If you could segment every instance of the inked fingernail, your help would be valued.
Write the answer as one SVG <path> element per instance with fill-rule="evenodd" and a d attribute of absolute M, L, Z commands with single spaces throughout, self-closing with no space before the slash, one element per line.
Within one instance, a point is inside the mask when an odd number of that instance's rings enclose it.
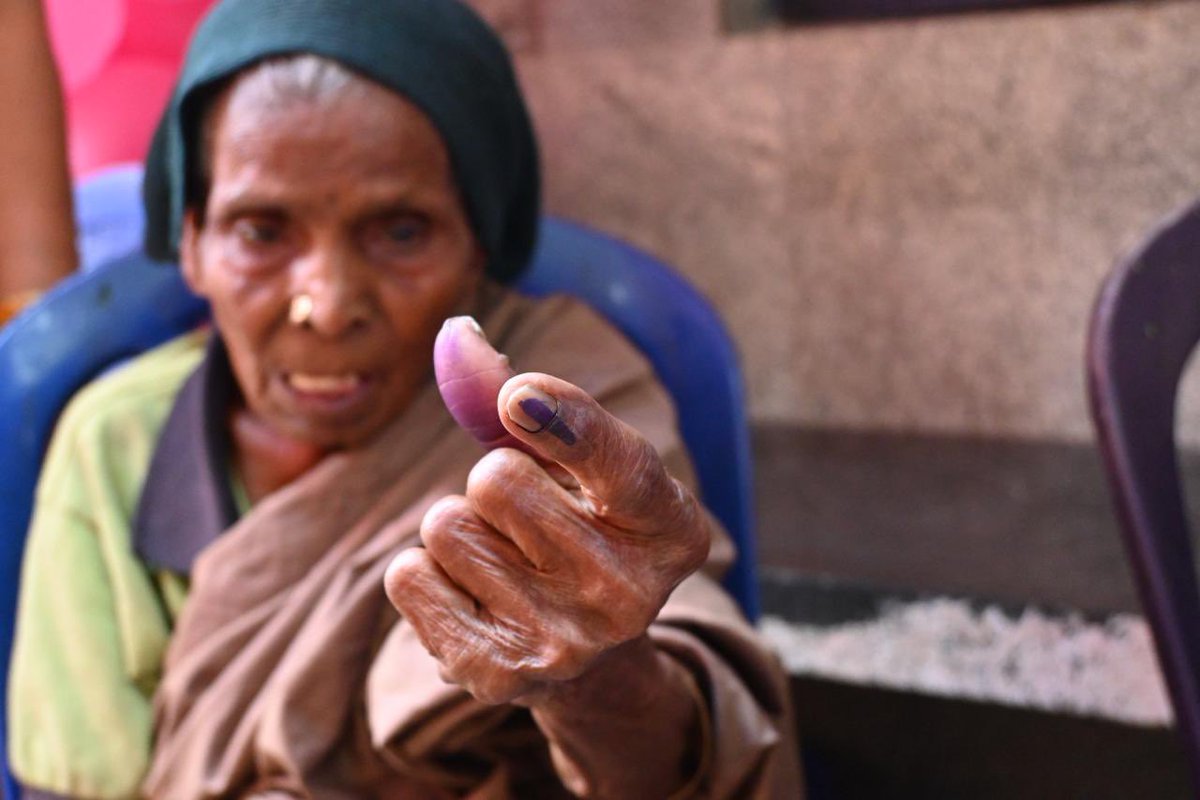
<path fill-rule="evenodd" d="M 531 386 L 525 386 L 516 390 L 510 397 L 507 404 L 508 415 L 518 426 L 531 433 L 548 432 L 566 444 L 573 445 L 576 441 L 575 434 L 558 415 L 559 405 L 557 399 Z"/>

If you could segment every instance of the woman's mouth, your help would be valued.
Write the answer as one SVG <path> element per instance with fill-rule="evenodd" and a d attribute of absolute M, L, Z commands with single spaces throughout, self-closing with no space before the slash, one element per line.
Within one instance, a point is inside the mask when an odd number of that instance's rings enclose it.
<path fill-rule="evenodd" d="M 288 373 L 285 378 L 289 386 L 297 392 L 304 394 L 332 396 L 350 395 L 366 382 L 365 377 L 356 373 L 334 374 L 324 374 L 302 373 Z"/>
<path fill-rule="evenodd" d="M 346 414 L 361 411 L 361 405 L 366 399 L 372 382 L 369 376 L 361 373 L 321 373 L 291 372 L 283 375 L 283 382 L 295 402 L 307 413 L 321 416 Z"/>

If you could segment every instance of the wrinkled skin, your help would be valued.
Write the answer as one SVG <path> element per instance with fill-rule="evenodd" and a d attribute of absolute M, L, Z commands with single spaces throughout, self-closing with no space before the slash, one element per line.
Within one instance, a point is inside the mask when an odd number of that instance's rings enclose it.
<path fill-rule="evenodd" d="M 466 495 L 442 499 L 428 514 L 421 529 L 424 546 L 398 554 L 386 577 L 387 594 L 442 665 L 444 676 L 485 702 L 525 704 L 547 736 L 561 777 L 576 793 L 615 797 L 666 797 L 685 780 L 698 741 L 698 707 L 684 669 L 653 646 L 645 632 L 673 587 L 704 561 L 710 538 L 707 519 L 694 497 L 667 474 L 652 446 L 577 388 L 551 376 L 497 371 L 488 406 L 512 438 L 482 458 L 471 474 Z M 210 118 L 211 185 L 206 207 L 187 213 L 181 250 L 184 275 L 194 290 L 209 299 L 244 399 L 230 419 L 235 462 L 252 500 L 258 500 L 302 474 L 328 451 L 364 444 L 401 413 L 428 379 L 435 335 L 446 316 L 471 311 L 484 260 L 465 215 L 444 145 L 422 112 L 389 91 L 368 83 L 326 99 L 281 101 L 239 81 L 215 105 Z M 520 406 L 532 389 L 556 406 L 575 443 L 541 431 Z M 302 325 L 289 322 L 289 303 L 300 292 L 313 298 L 312 313 Z M 480 357 L 499 359 L 488 347 Z"/>
<path fill-rule="evenodd" d="M 241 78 L 218 100 L 209 117 L 211 178 L 206 207 L 186 214 L 181 249 L 183 274 L 194 291 L 210 300 L 215 322 L 228 348 L 234 372 L 253 423 L 233 426 L 240 445 L 262 457 L 241 463 L 253 498 L 281 485 L 310 464 L 316 452 L 352 447 L 370 440 L 403 411 L 430 376 L 430 353 L 440 324 L 449 315 L 469 308 L 482 277 L 483 260 L 455 185 L 448 153 L 434 126 L 417 107 L 390 91 L 362 79 L 338 95 L 319 99 L 273 97 L 251 76 Z M 313 299 L 306 324 L 288 322 L 289 303 L 300 293 Z"/>
<path fill-rule="evenodd" d="M 444 678 L 463 687 L 485 703 L 513 702 L 531 707 L 543 727 L 556 728 L 565 719 L 587 718 L 587 739 L 602 740 L 602 713 L 638 715 L 640 725 L 651 710 L 687 723 L 694 712 L 679 693 L 677 669 L 655 650 L 645 633 L 673 588 L 705 561 L 710 540 L 709 520 L 693 495 L 667 473 L 654 448 L 634 430 L 607 413 L 581 389 L 549 375 L 530 373 L 509 378 L 500 387 L 474 386 L 495 396 L 494 413 L 520 449 L 501 447 L 482 457 L 470 474 L 466 495 L 443 498 L 426 514 L 421 531 L 424 548 L 405 551 L 390 566 L 386 580 L 388 594 L 441 665 Z M 463 372 L 499 381 L 512 371 L 499 368 L 501 358 L 467 328 L 471 366 Z M 564 772 L 622 773 L 621 764 L 590 753 L 576 759 L 593 763 L 568 765 Z M 530 398 L 557 411 L 558 436 L 527 412 Z M 647 786 L 610 787 L 609 794 L 668 792 L 677 784 L 667 780 L 646 792 Z M 672 754 L 671 741 L 685 747 L 680 727 L 663 735 L 664 752 Z M 488 426 L 460 421 L 467 429 L 488 431 Z M 488 351 L 498 366 L 487 367 Z"/>

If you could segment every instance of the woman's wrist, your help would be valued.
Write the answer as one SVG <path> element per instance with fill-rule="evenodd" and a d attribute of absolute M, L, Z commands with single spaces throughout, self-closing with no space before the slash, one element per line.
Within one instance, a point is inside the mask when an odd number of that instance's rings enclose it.
<path fill-rule="evenodd" d="M 568 789 L 585 797 L 677 796 L 682 787 L 693 785 L 700 775 L 708 746 L 706 703 L 693 678 L 683 666 L 657 648 L 649 637 L 644 635 L 605 654 L 592 669 L 575 680 L 551 686 L 526 700 L 535 720 L 549 740 L 555 766 Z"/>

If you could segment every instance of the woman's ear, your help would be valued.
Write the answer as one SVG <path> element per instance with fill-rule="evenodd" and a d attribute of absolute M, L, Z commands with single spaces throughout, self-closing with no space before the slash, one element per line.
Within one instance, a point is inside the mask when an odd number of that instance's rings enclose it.
<path fill-rule="evenodd" d="M 193 293 L 201 297 L 208 297 L 205 282 L 205 271 L 203 267 L 200 250 L 200 231 L 196 213 L 193 209 L 187 209 L 184 214 L 179 247 L 180 257 L 180 269 L 185 282 Z"/>

